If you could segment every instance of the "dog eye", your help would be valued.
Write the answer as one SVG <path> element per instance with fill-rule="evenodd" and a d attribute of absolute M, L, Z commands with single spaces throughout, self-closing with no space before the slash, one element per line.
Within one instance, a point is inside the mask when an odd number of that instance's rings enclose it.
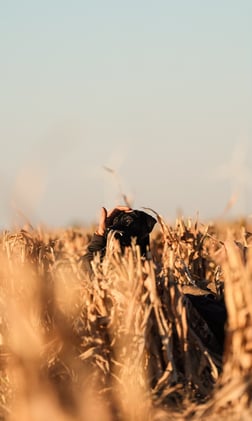
<path fill-rule="evenodd" d="M 132 217 L 128 215 L 126 215 L 123 222 L 125 224 L 123 225 L 129 226 L 133 221 Z"/>

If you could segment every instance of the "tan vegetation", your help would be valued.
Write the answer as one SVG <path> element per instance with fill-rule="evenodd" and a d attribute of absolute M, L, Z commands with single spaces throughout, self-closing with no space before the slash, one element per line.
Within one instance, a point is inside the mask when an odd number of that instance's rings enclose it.
<path fill-rule="evenodd" d="M 92 228 L 57 230 L 27 227 L 15 232 L 2 232 L 0 240 L 0 327 L 1 331 L 0 354 L 1 373 L 0 388 L 1 419 L 11 421 L 63 420 L 122 421 L 209 420 L 248 420 L 251 416 L 252 380 L 252 259 L 250 247 L 250 228 L 246 221 L 205 224 L 196 221 L 179 219 L 172 227 L 158 215 L 159 223 L 152 235 L 151 249 L 153 258 L 143 261 L 135 244 L 126 256 L 108 251 L 103 261 L 97 256 L 93 265 L 95 276 L 92 282 L 82 270 L 79 258 L 84 254 L 92 232 Z M 225 348 L 223 360 L 216 351 L 214 339 L 207 326 L 184 298 L 184 292 L 201 294 L 212 291 L 219 299 L 224 292 L 228 313 Z"/>

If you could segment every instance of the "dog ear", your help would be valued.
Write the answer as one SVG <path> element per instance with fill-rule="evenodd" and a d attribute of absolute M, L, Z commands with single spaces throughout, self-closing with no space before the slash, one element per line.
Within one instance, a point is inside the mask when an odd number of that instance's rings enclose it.
<path fill-rule="evenodd" d="M 152 229 L 153 231 L 154 226 L 156 223 L 157 222 L 155 218 L 148 214 L 144 212 L 143 211 L 145 218 L 145 222 L 148 233 L 151 233 Z"/>
<path fill-rule="evenodd" d="M 153 229 L 156 223 L 157 222 L 155 218 L 150 215 L 148 215 L 146 216 L 147 222 L 147 224 L 149 232 L 150 233 Z"/>

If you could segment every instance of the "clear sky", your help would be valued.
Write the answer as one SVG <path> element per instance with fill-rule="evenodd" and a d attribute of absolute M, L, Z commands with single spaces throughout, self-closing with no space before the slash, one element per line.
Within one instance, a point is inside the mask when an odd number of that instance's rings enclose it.
<path fill-rule="evenodd" d="M 198 211 L 201 219 L 215 218 L 222 214 L 229 200 L 235 197 L 232 209 L 227 215 L 235 215 L 241 212 L 252 214 L 252 0 L 246 0 L 105 0 L 14 0 L 6 1 L 0 0 L 0 142 L 1 146 L 0 165 L 0 227 L 6 227 L 19 220 L 21 212 L 34 224 L 41 222 L 53 226 L 69 225 L 73 222 L 89 223 L 96 220 L 101 206 L 112 207 L 121 202 L 120 189 L 132 200 L 133 208 L 150 207 L 171 221 L 180 209 L 184 217 L 194 217 Z M 104 166 L 114 169 L 114 174 L 107 172 Z"/>

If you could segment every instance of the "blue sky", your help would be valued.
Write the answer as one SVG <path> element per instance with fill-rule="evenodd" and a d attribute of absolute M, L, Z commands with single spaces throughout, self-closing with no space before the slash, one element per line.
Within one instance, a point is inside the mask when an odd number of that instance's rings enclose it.
<path fill-rule="evenodd" d="M 252 214 L 252 141 L 252 4 L 250 0 L 130 1 L 58 1 L 14 0 L 9 2 L 0 2 L 0 82 L 1 86 L 0 107 L 0 139 L 2 150 L 0 161 L 0 187 L 1 191 L 0 226 L 5 227 L 22 220 L 22 213 L 34 224 L 41 222 L 52 226 L 67 225 L 73 222 L 89 223 L 96 219 L 101 206 L 111 207 L 121 202 L 120 189 L 131 199 L 134 207 L 151 207 L 170 221 L 175 217 L 179 208 L 185 217 L 194 217 L 198 211 L 201 219 L 216 218 L 222 214 L 229 200 L 235 196 L 234 204 L 227 215 Z M 104 166 L 115 169 L 114 175 L 105 171 Z"/>

